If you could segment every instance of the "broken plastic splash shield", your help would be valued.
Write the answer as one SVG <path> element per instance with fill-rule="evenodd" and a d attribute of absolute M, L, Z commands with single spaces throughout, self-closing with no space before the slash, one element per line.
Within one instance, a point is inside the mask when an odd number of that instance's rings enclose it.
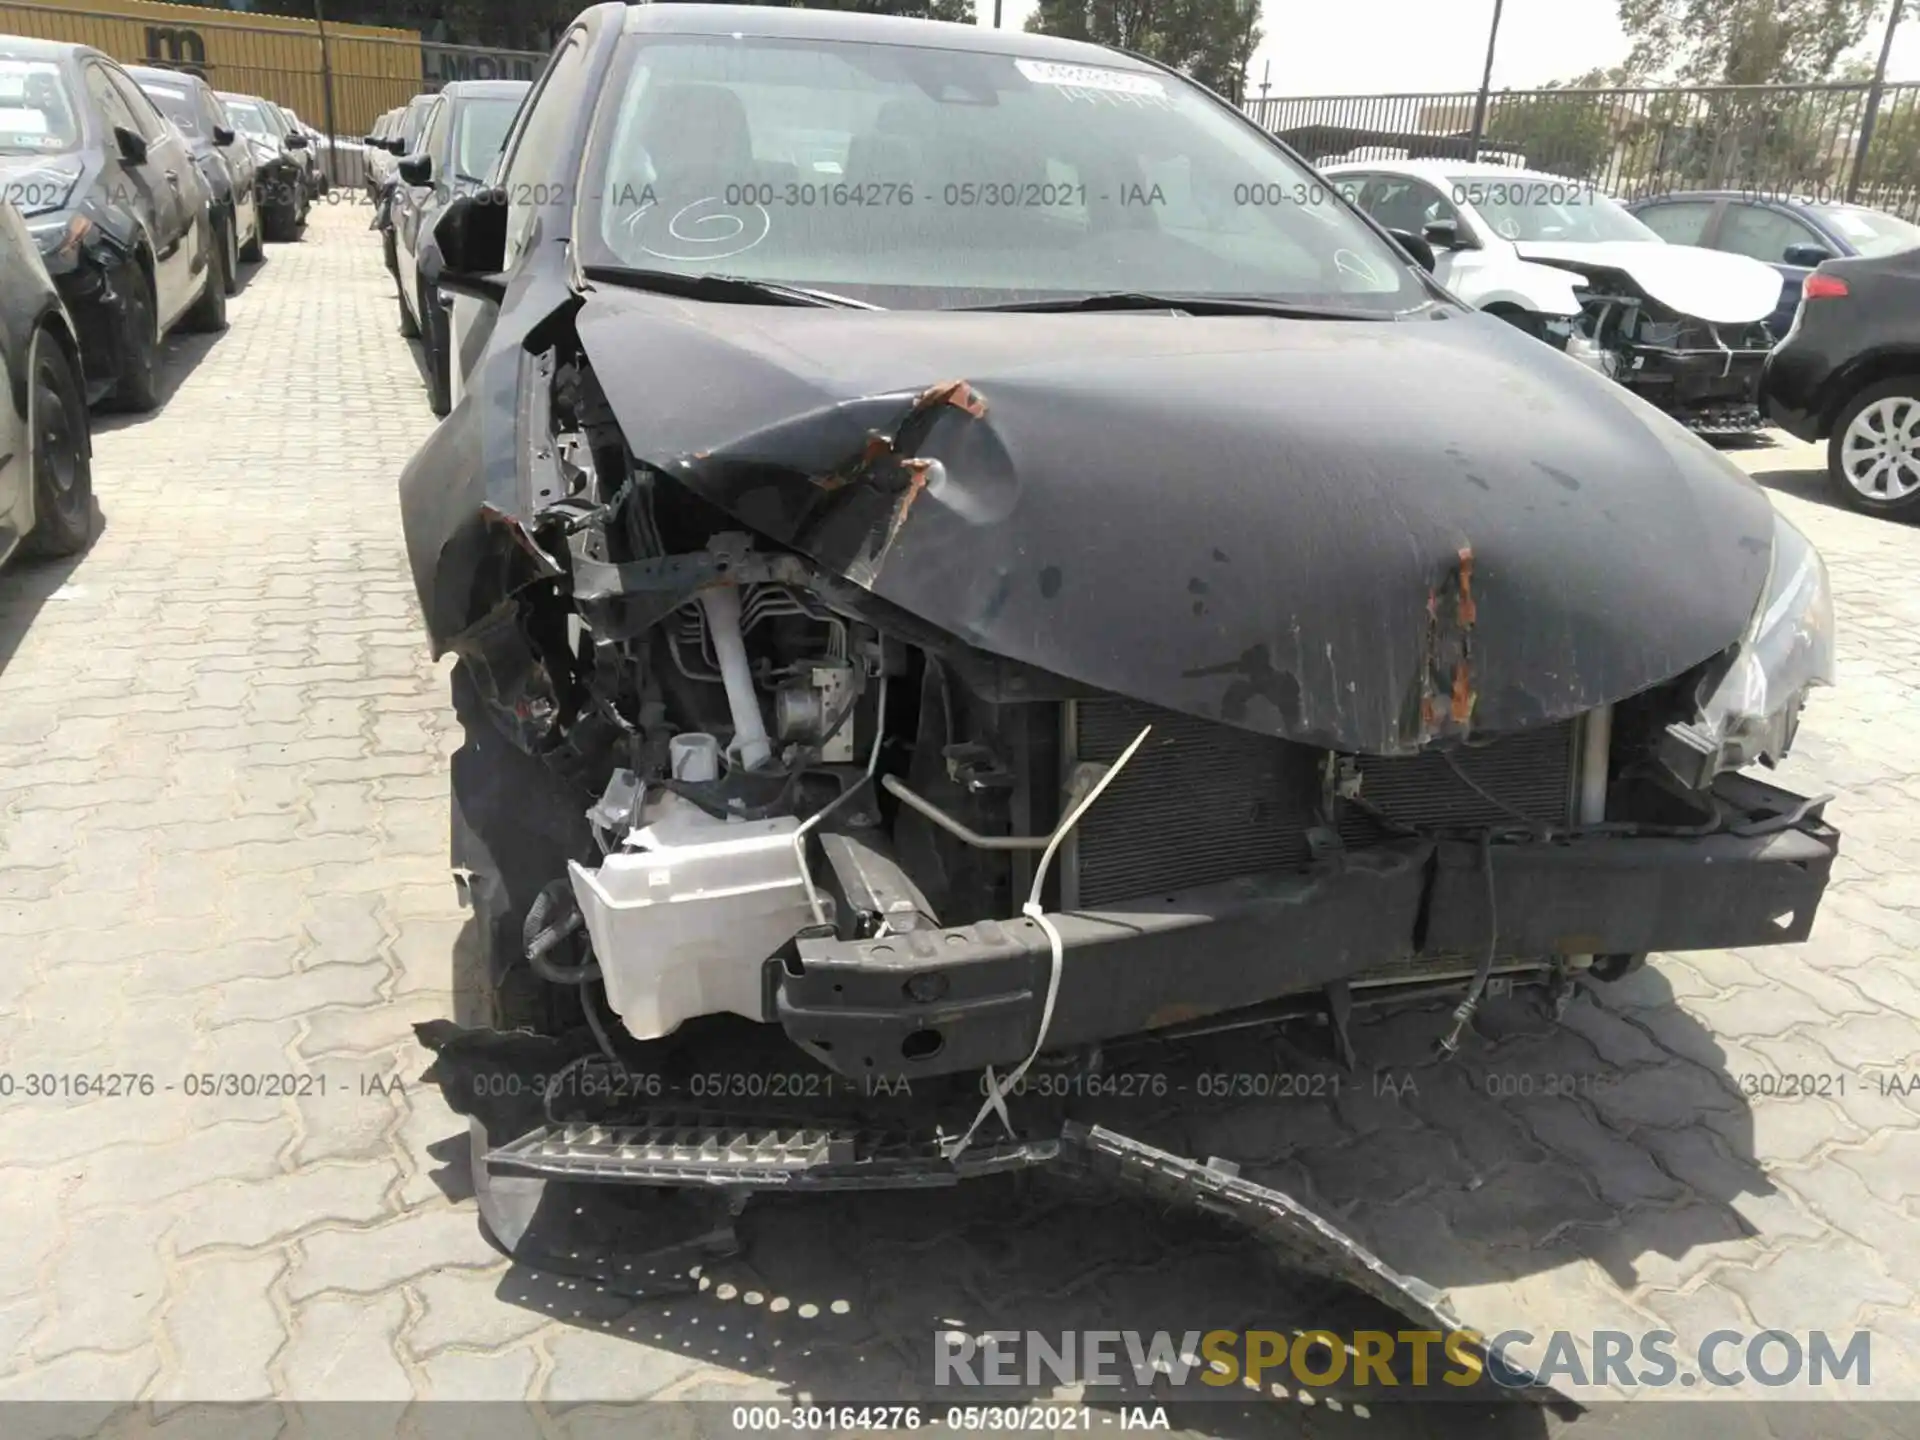
<path fill-rule="evenodd" d="M 710 1188 L 737 1192 L 936 1187 L 1007 1170 L 1042 1167 L 1140 1192 L 1152 1200 L 1200 1211 L 1249 1230 L 1291 1266 L 1350 1285 L 1427 1330 L 1456 1333 L 1464 1328 L 1442 1292 L 1416 1277 L 1397 1271 L 1332 1223 L 1279 1190 L 1243 1178 L 1229 1161 L 1188 1159 L 1098 1126 L 1066 1121 L 1057 1138 L 975 1146 L 953 1161 L 946 1158 L 936 1139 L 921 1141 L 851 1126 L 661 1114 L 622 1125 L 546 1124 L 484 1154 L 487 1171 L 551 1180 Z M 1579 1409 L 1567 1396 L 1539 1382 L 1497 1348 L 1482 1346 L 1479 1356 L 1507 1393 L 1573 1411 Z"/>

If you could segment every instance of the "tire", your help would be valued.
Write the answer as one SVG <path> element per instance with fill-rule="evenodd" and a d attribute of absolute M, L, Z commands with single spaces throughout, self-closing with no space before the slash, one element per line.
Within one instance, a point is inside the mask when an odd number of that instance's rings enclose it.
<path fill-rule="evenodd" d="M 93 494 L 91 485 L 89 429 L 83 388 L 62 345 L 44 329 L 35 336 L 29 361 L 31 466 L 35 491 L 36 524 L 25 540 L 25 550 L 32 555 L 52 557 L 75 555 L 88 547 L 93 535 Z"/>
<path fill-rule="evenodd" d="M 566 858 L 592 852 L 579 799 L 569 794 L 545 764 L 513 745 L 491 721 L 463 660 L 455 665 L 451 679 L 454 706 L 464 732 L 463 744 L 449 760 L 452 866 L 466 873 L 477 951 L 474 980 L 483 987 L 494 1027 L 562 1034 L 581 1022 L 579 997 L 536 976 L 524 958 L 524 923 L 535 898 L 546 883 L 566 875 Z"/>
<path fill-rule="evenodd" d="M 127 269 L 125 283 L 125 308 L 120 339 L 120 364 L 115 380 L 113 398 L 116 408 L 129 413 L 147 413 L 156 408 L 160 400 L 159 366 L 160 348 L 152 285 L 137 264 Z"/>
<path fill-rule="evenodd" d="M 240 263 L 238 249 L 238 227 L 237 214 L 229 214 L 222 227 L 222 243 L 220 251 L 224 267 L 223 278 L 225 295 L 230 297 L 238 293 L 238 275 Z"/>
<path fill-rule="evenodd" d="M 434 288 L 421 275 L 418 282 L 421 310 L 421 328 L 427 366 L 427 381 L 430 409 L 435 416 L 444 418 L 451 410 L 451 359 L 448 321 L 444 307 L 439 301 Z"/>
<path fill-rule="evenodd" d="M 211 240 L 209 266 L 202 293 L 183 318 L 186 328 L 197 333 L 217 333 L 227 329 L 226 298 L 229 292 L 228 258 L 229 250 L 223 221 L 210 217 Z"/>
<path fill-rule="evenodd" d="M 239 250 L 239 258 L 248 264 L 258 263 L 265 258 L 263 241 L 266 221 L 256 196 L 254 200 L 254 226 L 252 235 L 244 247 Z"/>
<path fill-rule="evenodd" d="M 420 338 L 422 333 L 418 322 L 408 307 L 403 286 L 396 274 L 395 280 L 396 290 L 396 301 L 399 313 L 399 332 L 402 337 L 408 339 Z"/>
<path fill-rule="evenodd" d="M 1838 498 L 1856 511 L 1884 517 L 1920 516 L 1920 375 L 1891 377 L 1864 388 L 1844 405 L 1833 422 L 1828 444 L 1828 479 Z"/>

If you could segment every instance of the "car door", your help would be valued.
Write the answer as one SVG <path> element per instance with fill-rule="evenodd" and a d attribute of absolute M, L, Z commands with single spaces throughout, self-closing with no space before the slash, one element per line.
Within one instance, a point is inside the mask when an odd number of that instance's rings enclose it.
<path fill-rule="evenodd" d="M 141 124 L 101 61 L 86 57 L 80 66 L 84 92 L 101 128 L 106 171 L 102 178 L 111 208 L 128 215 L 150 248 L 155 262 L 155 311 L 164 323 L 169 307 L 174 270 L 161 265 L 163 251 L 172 262 L 178 249 L 180 199 L 150 150 L 143 160 L 130 160 L 121 149 L 116 133 L 122 131 L 145 143 Z"/>
<path fill-rule="evenodd" d="M 1713 222 L 1722 202 L 1712 199 L 1675 199 L 1654 201 L 1640 206 L 1630 207 L 1634 215 L 1668 243 L 1693 246 L 1708 246 L 1713 232 Z"/>
<path fill-rule="evenodd" d="M 594 102 L 587 84 L 610 37 L 589 12 L 563 36 L 517 114 L 489 179 L 506 200 L 505 274 L 509 277 L 505 306 L 512 307 L 530 286 L 554 283 L 551 274 L 528 275 L 520 263 L 543 215 L 571 214 L 575 199 L 570 184 L 554 182 L 556 176 L 572 177 L 578 165 L 581 121 Z M 490 339 L 502 316 L 502 302 L 456 294 L 448 312 L 452 389 L 456 402 L 467 387 L 486 388 L 488 376 L 514 372 L 516 362 L 504 363 L 499 371 L 488 369 L 494 354 Z M 560 302 L 561 294 L 530 301 L 526 314 Z M 524 318 L 509 329 L 524 327 Z"/>
<path fill-rule="evenodd" d="M 418 287 L 418 261 L 420 230 L 424 214 L 431 209 L 435 190 L 444 178 L 439 174 L 441 141 L 448 130 L 452 104 L 444 98 L 437 98 L 429 108 L 422 126 L 421 140 L 412 153 L 427 156 L 435 168 L 426 185 L 411 185 L 396 173 L 391 212 L 400 272 L 399 281 L 416 318 L 423 314 Z"/>
<path fill-rule="evenodd" d="M 203 221 L 209 197 L 185 139 L 129 77 L 111 65 L 102 65 L 105 77 L 124 105 L 147 148 L 146 161 L 138 167 L 147 176 L 155 206 L 154 245 L 156 304 L 162 330 L 171 325 L 193 300 L 201 283 L 200 273 L 212 258 L 206 240 L 211 227 Z"/>
<path fill-rule="evenodd" d="M 1458 207 L 1436 186 L 1421 178 L 1391 173 L 1371 174 L 1359 200 L 1360 207 L 1385 228 L 1427 237 L 1428 226 L 1452 225 L 1456 243 L 1449 245 L 1435 244 L 1434 277 L 1468 304 L 1477 309 L 1496 293 L 1497 271 L 1501 258 L 1478 246 Z"/>
<path fill-rule="evenodd" d="M 1781 299 L 1767 322 L 1775 336 L 1783 336 L 1791 325 L 1799 303 L 1803 282 L 1813 267 L 1788 261 L 1787 252 L 1793 246 L 1812 245 L 1832 254 L 1832 246 L 1811 226 L 1784 208 L 1760 202 L 1729 201 L 1712 248 L 1750 257 L 1773 266 L 1782 276 Z"/>

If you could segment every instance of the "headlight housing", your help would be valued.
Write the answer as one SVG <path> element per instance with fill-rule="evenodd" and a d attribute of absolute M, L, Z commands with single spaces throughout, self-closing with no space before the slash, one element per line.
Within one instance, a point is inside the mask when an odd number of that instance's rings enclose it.
<path fill-rule="evenodd" d="M 70 265 L 93 226 L 92 219 L 82 212 L 58 212 L 32 220 L 28 226 L 44 260 L 50 264 Z"/>
<path fill-rule="evenodd" d="M 1834 617 L 1831 591 L 1825 564 L 1807 537 L 1777 513 L 1769 578 L 1761 600 L 1728 661 L 1709 670 L 1696 691 L 1697 711 L 1692 721 L 1669 724 L 1660 744 L 1662 762 L 1679 778 L 1695 788 L 1704 787 L 1716 774 L 1758 763 L 1775 764 L 1790 752 L 1807 691 L 1834 680 Z"/>

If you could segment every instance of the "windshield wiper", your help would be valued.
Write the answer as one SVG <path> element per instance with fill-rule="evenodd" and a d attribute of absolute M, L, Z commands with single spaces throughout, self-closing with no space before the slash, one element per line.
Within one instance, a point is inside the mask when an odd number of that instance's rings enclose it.
<path fill-rule="evenodd" d="M 1172 310 L 1196 316 L 1270 316 L 1293 319 L 1360 320 L 1388 320 L 1396 317 L 1391 313 L 1298 303 L 1255 297 L 1167 294 L 1115 291 L 1056 299 L 959 308 L 964 310 L 1023 313 L 1055 313 Z"/>
<path fill-rule="evenodd" d="M 622 266 L 587 265 L 583 272 L 586 278 L 645 291 L 706 301 L 869 310 L 878 310 L 882 307 L 827 291 L 716 273 L 693 274 Z"/>

